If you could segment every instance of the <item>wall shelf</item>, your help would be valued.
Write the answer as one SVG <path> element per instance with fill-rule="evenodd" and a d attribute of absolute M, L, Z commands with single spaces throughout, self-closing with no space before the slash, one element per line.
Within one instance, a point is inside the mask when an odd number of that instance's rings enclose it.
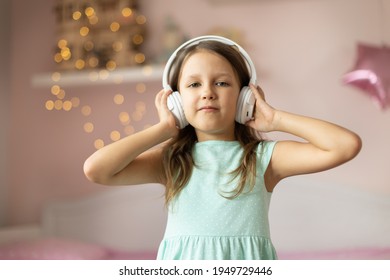
<path fill-rule="evenodd" d="M 119 84 L 137 82 L 145 82 L 158 81 L 162 79 L 162 74 L 165 67 L 161 65 L 147 65 L 143 66 L 123 68 L 119 68 L 113 71 L 103 70 L 87 70 L 75 71 L 59 72 L 41 73 L 34 75 L 31 80 L 32 87 L 51 87 L 52 85 L 67 86 L 85 86 L 109 84 Z M 53 73 L 59 73 L 59 79 L 53 77 Z"/>
<path fill-rule="evenodd" d="M 206 0 L 210 3 L 214 5 L 218 5 L 235 4 L 239 4 L 253 2 L 260 2 L 257 0 Z"/>

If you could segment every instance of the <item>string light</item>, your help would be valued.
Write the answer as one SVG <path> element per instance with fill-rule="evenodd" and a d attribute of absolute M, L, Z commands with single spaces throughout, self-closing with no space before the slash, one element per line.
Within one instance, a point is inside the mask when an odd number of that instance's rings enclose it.
<path fill-rule="evenodd" d="M 86 37 L 89 33 L 90 30 L 89 29 L 87 26 L 84 26 L 80 28 L 80 35 L 84 37 Z"/>
<path fill-rule="evenodd" d="M 68 100 L 67 100 L 63 102 L 63 110 L 66 111 L 70 111 L 72 108 L 72 102 Z"/>
<path fill-rule="evenodd" d="M 93 123 L 89 122 L 87 122 L 83 125 L 85 126 L 83 127 L 85 132 L 88 133 L 92 133 L 94 131 L 94 127 Z"/>
<path fill-rule="evenodd" d="M 116 69 L 116 65 L 117 66 L 115 61 L 111 60 L 107 62 L 106 65 L 107 70 L 112 71 Z"/>
<path fill-rule="evenodd" d="M 75 21 L 79 20 L 81 18 L 82 14 L 80 11 L 75 11 L 72 16 Z"/>
<path fill-rule="evenodd" d="M 45 107 L 46 109 L 50 111 L 52 111 L 54 108 L 54 101 L 50 100 L 49 100 L 47 102 L 46 100 Z"/>
<path fill-rule="evenodd" d="M 57 99 L 54 103 L 54 108 L 57 110 L 61 110 L 63 105 L 63 101 L 58 99 L 58 101 Z"/>
<path fill-rule="evenodd" d="M 145 62 L 145 55 L 142 53 L 138 53 L 134 56 L 134 60 L 137 64 L 141 64 Z"/>
<path fill-rule="evenodd" d="M 53 82 L 58 82 L 61 78 L 61 73 L 57 72 L 53 72 L 51 77 Z"/>
<path fill-rule="evenodd" d="M 126 112 L 121 112 L 119 115 L 119 119 L 122 124 L 124 125 L 128 125 L 130 122 L 130 117 L 128 113 Z"/>
<path fill-rule="evenodd" d="M 96 25 L 99 21 L 99 20 L 97 16 L 93 16 L 89 17 L 89 23 L 92 25 Z"/>
<path fill-rule="evenodd" d="M 142 35 L 138 34 L 137 34 L 135 35 L 134 35 L 132 40 L 135 45 L 141 45 L 143 43 L 144 39 Z"/>
<path fill-rule="evenodd" d="M 113 32 L 117 32 L 120 28 L 120 24 L 117 22 L 112 22 L 110 26 L 111 31 Z"/>
<path fill-rule="evenodd" d="M 85 67 L 85 63 L 86 64 L 84 60 L 80 59 L 78 59 L 75 63 L 75 68 L 79 70 L 81 70 Z"/>
<path fill-rule="evenodd" d="M 63 100 L 64 99 L 66 94 L 65 91 L 66 90 L 60 89 L 58 94 L 56 95 L 58 99 Z"/>
<path fill-rule="evenodd" d="M 51 88 L 51 93 L 56 96 L 59 94 L 61 89 L 59 85 L 53 85 Z"/>
<path fill-rule="evenodd" d="M 95 13 L 95 12 L 94 8 L 90 7 L 87 7 L 85 10 L 85 14 L 87 17 L 91 17 L 96 14 Z"/>
<path fill-rule="evenodd" d="M 147 19 L 138 9 L 137 0 L 130 1 L 112 0 L 108 2 L 84 0 L 75 1 L 76 5 L 69 10 L 69 0 L 58 0 L 55 9 L 57 17 L 57 27 L 58 33 L 53 58 L 59 69 L 52 74 L 53 85 L 50 90 L 52 97 L 45 101 L 44 107 L 48 111 L 75 111 L 89 119 L 93 111 L 91 106 L 82 103 L 79 97 L 68 97 L 61 83 L 61 75 L 59 71 L 66 70 L 88 71 L 89 81 L 94 81 L 107 79 L 111 76 L 120 84 L 121 78 L 110 73 L 121 67 L 127 67 L 144 65 L 147 61 L 145 55 L 142 51 L 142 46 L 145 41 L 145 26 Z M 142 101 L 137 101 L 135 105 L 135 111 L 129 112 L 121 110 L 118 114 L 118 120 L 122 126 L 124 135 L 129 135 L 135 132 L 134 126 L 130 125 L 133 121 L 138 121 L 142 120 L 146 111 L 146 104 Z M 95 133 L 95 126 L 90 120 L 86 120 L 82 126 L 84 131 L 89 134 Z M 120 130 L 114 130 L 108 133 L 111 141 L 118 141 L 122 136 Z M 126 101 L 123 94 L 118 93 L 113 98 L 114 104 L 121 106 Z M 96 137 L 93 143 L 95 149 L 100 149 L 105 146 L 105 140 Z M 146 84 L 139 83 L 134 86 L 137 93 L 142 93 L 146 91 Z M 149 74 L 150 68 L 143 68 L 143 73 Z M 73 109 L 81 107 L 78 111 Z M 124 6 L 125 1 L 128 5 Z"/>
<path fill-rule="evenodd" d="M 132 9 L 131 9 L 128 7 L 124 8 L 122 10 L 122 15 L 125 17 L 129 17 L 131 16 L 133 12 Z"/>
<path fill-rule="evenodd" d="M 119 131 L 115 130 L 111 132 L 110 135 L 110 139 L 113 141 L 117 141 L 121 139 L 121 135 Z"/>
<path fill-rule="evenodd" d="M 94 146 L 97 150 L 103 148 L 105 145 L 104 141 L 101 139 L 96 139 L 94 142 Z"/>
<path fill-rule="evenodd" d="M 113 99 L 115 104 L 119 105 L 123 104 L 124 100 L 124 96 L 121 94 L 117 94 L 113 97 L 115 98 Z"/>
<path fill-rule="evenodd" d="M 86 105 L 82 107 L 81 111 L 84 116 L 89 116 L 91 114 L 92 110 L 90 106 Z"/>
<path fill-rule="evenodd" d="M 77 97 L 72 97 L 70 101 L 71 101 L 73 109 L 74 108 L 75 108 L 79 107 L 80 103 L 80 99 Z"/>
<path fill-rule="evenodd" d="M 146 62 L 145 55 L 139 51 L 144 41 L 146 17 L 140 13 L 137 7 L 137 1 L 128 1 L 132 4 L 124 7 L 121 0 L 111 0 L 109 9 L 104 1 L 96 1 L 82 0 L 77 2 L 77 7 L 84 7 L 82 10 L 76 9 L 69 14 L 68 0 L 62 0 L 57 4 L 56 8 L 59 37 L 57 44 L 58 49 L 54 55 L 54 61 L 58 64 L 59 69 L 68 70 L 74 69 L 79 70 L 83 69 L 106 68 L 112 71 L 116 67 L 137 66 Z M 107 60 L 116 63 L 114 68 L 113 63 L 107 64 Z M 107 45 L 112 45 L 112 50 L 107 49 Z M 126 59 L 126 57 L 132 57 L 132 59 Z M 132 33 L 132 37 L 127 35 Z"/>

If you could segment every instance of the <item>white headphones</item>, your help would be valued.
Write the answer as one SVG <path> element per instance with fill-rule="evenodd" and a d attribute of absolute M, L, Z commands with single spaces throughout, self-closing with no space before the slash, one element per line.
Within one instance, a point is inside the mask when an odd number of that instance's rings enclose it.
<path fill-rule="evenodd" d="M 171 86 L 168 84 L 168 80 L 172 65 L 179 51 L 185 48 L 198 44 L 203 41 L 216 41 L 236 47 L 245 60 L 251 76 L 249 83 L 256 84 L 256 71 L 254 65 L 247 52 L 235 42 L 223 37 L 217 36 L 202 36 L 190 40 L 178 47 L 168 60 L 163 73 L 162 82 L 163 88 L 167 90 L 172 90 Z M 238 123 L 244 124 L 251 119 L 252 119 L 254 110 L 255 100 L 254 96 L 249 86 L 244 86 L 241 90 L 238 98 L 235 119 Z M 188 125 L 188 121 L 186 119 L 182 105 L 181 97 L 179 92 L 176 91 L 168 96 L 167 104 L 170 111 L 172 112 L 176 119 L 178 127 L 181 129 Z"/>

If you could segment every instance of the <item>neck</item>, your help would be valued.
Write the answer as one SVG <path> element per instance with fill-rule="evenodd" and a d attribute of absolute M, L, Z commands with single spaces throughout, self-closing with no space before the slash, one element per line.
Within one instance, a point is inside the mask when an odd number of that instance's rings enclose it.
<path fill-rule="evenodd" d="M 196 130 L 196 133 L 198 141 L 199 142 L 214 140 L 225 141 L 232 141 L 236 140 L 236 138 L 233 131 L 229 133 L 207 133 L 202 131 Z"/>

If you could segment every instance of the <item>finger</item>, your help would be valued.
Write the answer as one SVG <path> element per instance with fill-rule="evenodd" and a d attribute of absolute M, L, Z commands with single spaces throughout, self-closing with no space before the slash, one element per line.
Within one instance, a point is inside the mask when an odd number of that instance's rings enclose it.
<path fill-rule="evenodd" d="M 164 90 L 160 90 L 157 94 L 155 98 L 155 106 L 158 108 L 160 106 L 163 93 L 164 93 Z"/>
<path fill-rule="evenodd" d="M 260 98 L 259 97 L 261 98 L 261 96 L 258 89 L 254 84 L 250 84 L 250 88 L 256 99 Z"/>
<path fill-rule="evenodd" d="M 266 99 L 264 97 L 264 93 L 262 89 L 258 86 L 253 85 L 255 84 L 250 84 L 250 87 L 256 98 L 256 99 L 261 98 L 262 100 Z"/>
<path fill-rule="evenodd" d="M 257 89 L 260 94 L 260 95 L 265 102 L 265 96 L 264 92 L 260 86 L 257 86 Z"/>
<path fill-rule="evenodd" d="M 162 93 L 161 104 L 164 108 L 166 108 L 169 106 L 167 105 L 168 97 L 171 93 L 172 95 L 172 90 L 164 90 L 163 95 Z"/>

